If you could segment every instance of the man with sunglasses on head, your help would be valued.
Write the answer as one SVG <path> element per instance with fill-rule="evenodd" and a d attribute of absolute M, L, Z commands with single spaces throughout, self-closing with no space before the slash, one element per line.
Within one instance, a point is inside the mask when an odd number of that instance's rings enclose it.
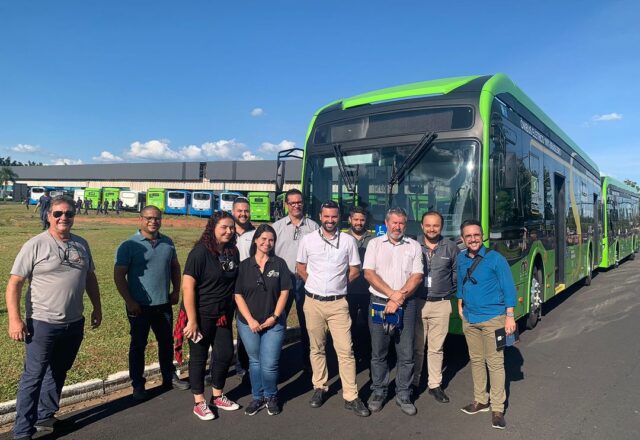
<path fill-rule="evenodd" d="M 372 395 L 369 401 L 369 409 L 373 412 L 381 411 L 386 398 L 389 381 L 389 366 L 387 357 L 390 343 L 394 343 L 397 356 L 395 387 L 396 391 L 396 403 L 404 414 L 414 416 L 417 411 L 411 400 L 411 386 L 413 377 L 415 329 L 417 309 L 414 293 L 418 288 L 423 278 L 422 251 L 417 241 L 405 236 L 407 215 L 403 208 L 391 208 L 385 216 L 386 234 L 375 238 L 368 245 L 363 266 L 365 277 L 370 285 L 372 309 L 384 307 L 384 315 L 397 315 L 398 325 L 390 330 L 388 325 L 377 323 L 371 316 L 369 323 L 371 335 L 372 353 L 371 365 Z"/>
<path fill-rule="evenodd" d="M 174 244 L 170 238 L 160 233 L 162 218 L 162 212 L 155 206 L 145 206 L 140 213 L 140 230 L 120 244 L 116 252 L 114 271 L 114 281 L 117 289 L 124 300 L 130 326 L 129 371 L 133 389 L 133 400 L 142 401 L 147 399 L 143 374 L 145 365 L 145 351 L 148 340 L 149 331 L 153 330 L 158 346 L 158 353 L 160 368 L 163 380 L 162 386 L 166 388 L 189 389 L 189 382 L 178 377 L 173 364 L 173 313 L 172 306 L 179 302 L 181 279 L 181 271 Z"/>
<path fill-rule="evenodd" d="M 457 287 L 458 309 L 468 347 L 474 388 L 474 401 L 460 410 L 471 415 L 492 410 L 492 427 L 503 430 L 506 425 L 504 417 L 504 404 L 506 399 L 505 384 L 504 352 L 497 349 L 495 331 L 503 327 L 507 335 L 514 333 L 516 329 L 514 310 L 516 303 L 516 290 L 507 260 L 498 252 L 488 250 L 483 244 L 483 231 L 480 223 L 475 220 L 465 220 L 461 226 L 461 235 L 467 249 L 457 257 Z M 487 392 L 487 368 L 489 372 L 490 384 L 490 392 Z"/>
<path fill-rule="evenodd" d="M 370 412 L 358 396 L 358 390 L 356 382 L 356 366 L 352 348 L 351 325 L 347 300 L 347 284 L 359 276 L 360 260 L 356 240 L 351 236 L 340 232 L 339 227 L 340 217 L 339 206 L 334 201 L 327 201 L 321 205 L 320 214 L 321 227 L 318 231 L 306 235 L 301 241 L 297 257 L 297 272 L 306 283 L 304 310 L 310 341 L 310 356 L 314 393 L 310 401 L 311 408 L 318 408 L 322 406 L 328 387 L 328 374 L 325 349 L 328 330 L 331 334 L 334 348 L 337 356 L 345 409 L 352 411 L 358 416 L 364 417 L 369 416 Z"/>
<path fill-rule="evenodd" d="M 18 253 L 13 265 L 7 287 L 6 296 L 10 338 L 26 344 L 24 370 L 18 385 L 14 439 L 31 439 L 34 430 L 52 432 L 58 419 L 53 416 L 59 408 L 60 395 L 68 372 L 76 357 L 84 334 L 83 295 L 86 290 L 93 307 L 91 315 L 91 326 L 96 329 L 102 322 L 100 294 L 93 260 L 88 244 L 83 238 L 71 233 L 75 215 L 75 203 L 70 197 L 59 196 L 52 199 L 47 212 L 48 229 L 26 242 Z M 23 285 L 28 279 L 29 284 L 26 296 L 26 322 L 21 318 L 20 299 Z"/>
<path fill-rule="evenodd" d="M 272 225 L 277 235 L 275 251 L 276 255 L 285 260 L 292 275 L 292 288 L 289 294 L 286 310 L 287 316 L 290 312 L 294 299 L 296 304 L 296 310 L 300 329 L 303 361 L 303 368 L 308 374 L 311 370 L 309 356 L 309 338 L 306 326 L 304 311 L 305 296 L 304 289 L 304 282 L 296 270 L 296 259 L 300 242 L 304 236 L 319 229 L 319 225 L 314 221 L 304 216 L 303 209 L 303 200 L 302 193 L 296 189 L 289 189 L 285 195 L 285 202 L 288 208 L 288 215 L 277 221 Z"/>

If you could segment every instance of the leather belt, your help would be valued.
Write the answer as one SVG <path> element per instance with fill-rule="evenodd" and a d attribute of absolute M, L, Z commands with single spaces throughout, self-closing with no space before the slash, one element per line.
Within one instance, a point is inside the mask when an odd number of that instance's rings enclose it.
<path fill-rule="evenodd" d="M 429 297 L 429 295 L 426 299 L 426 301 L 430 302 L 434 302 L 441 301 L 449 300 L 453 297 L 450 295 L 449 295 L 445 297 Z"/>
<path fill-rule="evenodd" d="M 305 295 L 311 298 L 319 301 L 326 302 L 338 300 L 346 297 L 346 295 L 328 295 L 330 296 L 317 295 L 309 292 L 305 290 Z"/>

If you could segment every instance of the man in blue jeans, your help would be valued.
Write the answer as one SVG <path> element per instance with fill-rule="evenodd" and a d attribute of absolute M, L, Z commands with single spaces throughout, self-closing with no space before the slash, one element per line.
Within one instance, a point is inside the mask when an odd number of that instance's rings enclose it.
<path fill-rule="evenodd" d="M 121 244 L 117 250 L 114 271 L 114 280 L 119 293 L 124 299 L 131 328 L 131 340 L 129 352 L 129 370 L 132 383 L 134 401 L 144 401 L 147 397 L 144 378 L 145 354 L 149 331 L 153 330 L 157 340 L 159 361 L 163 380 L 163 386 L 168 388 L 189 389 L 189 383 L 177 376 L 173 362 L 173 322 L 172 305 L 178 304 L 181 281 L 181 272 L 174 245 L 170 238 L 160 233 L 162 214 L 156 206 L 146 206 L 140 213 L 140 230 Z"/>
<path fill-rule="evenodd" d="M 388 234 L 374 238 L 370 241 L 366 251 L 363 266 L 365 278 L 370 283 L 371 303 L 383 306 L 385 314 L 389 315 L 399 313 L 403 314 L 402 328 L 391 330 L 378 323 L 374 323 L 370 315 L 369 322 L 372 348 L 371 363 L 372 395 L 368 404 L 370 412 L 377 412 L 381 410 L 387 395 L 389 379 L 389 368 L 387 356 L 390 343 L 394 343 L 397 356 L 396 387 L 396 403 L 406 415 L 415 415 L 417 411 L 411 400 L 411 386 L 413 379 L 415 358 L 414 353 L 415 329 L 417 314 L 416 302 L 413 295 L 423 280 L 422 250 L 418 242 L 405 236 L 407 213 L 401 208 L 392 208 L 387 213 L 385 220 Z"/>
<path fill-rule="evenodd" d="M 59 401 L 67 372 L 73 364 L 83 338 L 84 321 L 83 312 L 83 296 L 85 289 L 93 306 L 91 317 L 92 328 L 97 328 L 101 323 L 102 317 L 100 295 L 94 265 L 88 243 L 82 238 L 71 233 L 75 214 L 75 204 L 71 198 L 60 196 L 52 199 L 47 212 L 48 229 L 31 239 L 22 247 L 15 260 L 7 286 L 6 297 L 10 338 L 16 341 L 24 341 L 26 345 L 24 368 L 18 387 L 14 439 L 31 439 L 34 430 L 52 432 L 57 419 L 53 416 L 59 408 Z M 21 318 L 20 299 L 23 285 L 28 278 L 29 284 L 26 299 L 26 322 Z"/>

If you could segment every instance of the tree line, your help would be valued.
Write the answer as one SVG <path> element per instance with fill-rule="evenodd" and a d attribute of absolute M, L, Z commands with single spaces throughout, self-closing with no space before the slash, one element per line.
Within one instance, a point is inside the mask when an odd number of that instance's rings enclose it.
<path fill-rule="evenodd" d="M 41 166 L 44 164 L 41 162 L 37 162 L 29 160 L 27 163 L 19 162 L 21 161 L 12 160 L 10 156 L 4 157 L 0 157 L 0 166 Z"/>

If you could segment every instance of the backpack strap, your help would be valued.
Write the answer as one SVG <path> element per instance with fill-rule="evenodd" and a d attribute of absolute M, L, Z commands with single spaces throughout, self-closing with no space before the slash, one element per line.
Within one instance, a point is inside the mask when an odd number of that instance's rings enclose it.
<path fill-rule="evenodd" d="M 475 270 L 484 258 L 478 254 L 474 257 L 474 260 L 472 264 L 468 269 L 467 267 L 467 272 L 463 280 L 463 286 L 469 281 L 470 281 L 474 284 L 478 283 L 473 279 L 472 275 Z M 488 248 L 487 247 L 485 254 L 485 256 L 492 250 Z"/>

